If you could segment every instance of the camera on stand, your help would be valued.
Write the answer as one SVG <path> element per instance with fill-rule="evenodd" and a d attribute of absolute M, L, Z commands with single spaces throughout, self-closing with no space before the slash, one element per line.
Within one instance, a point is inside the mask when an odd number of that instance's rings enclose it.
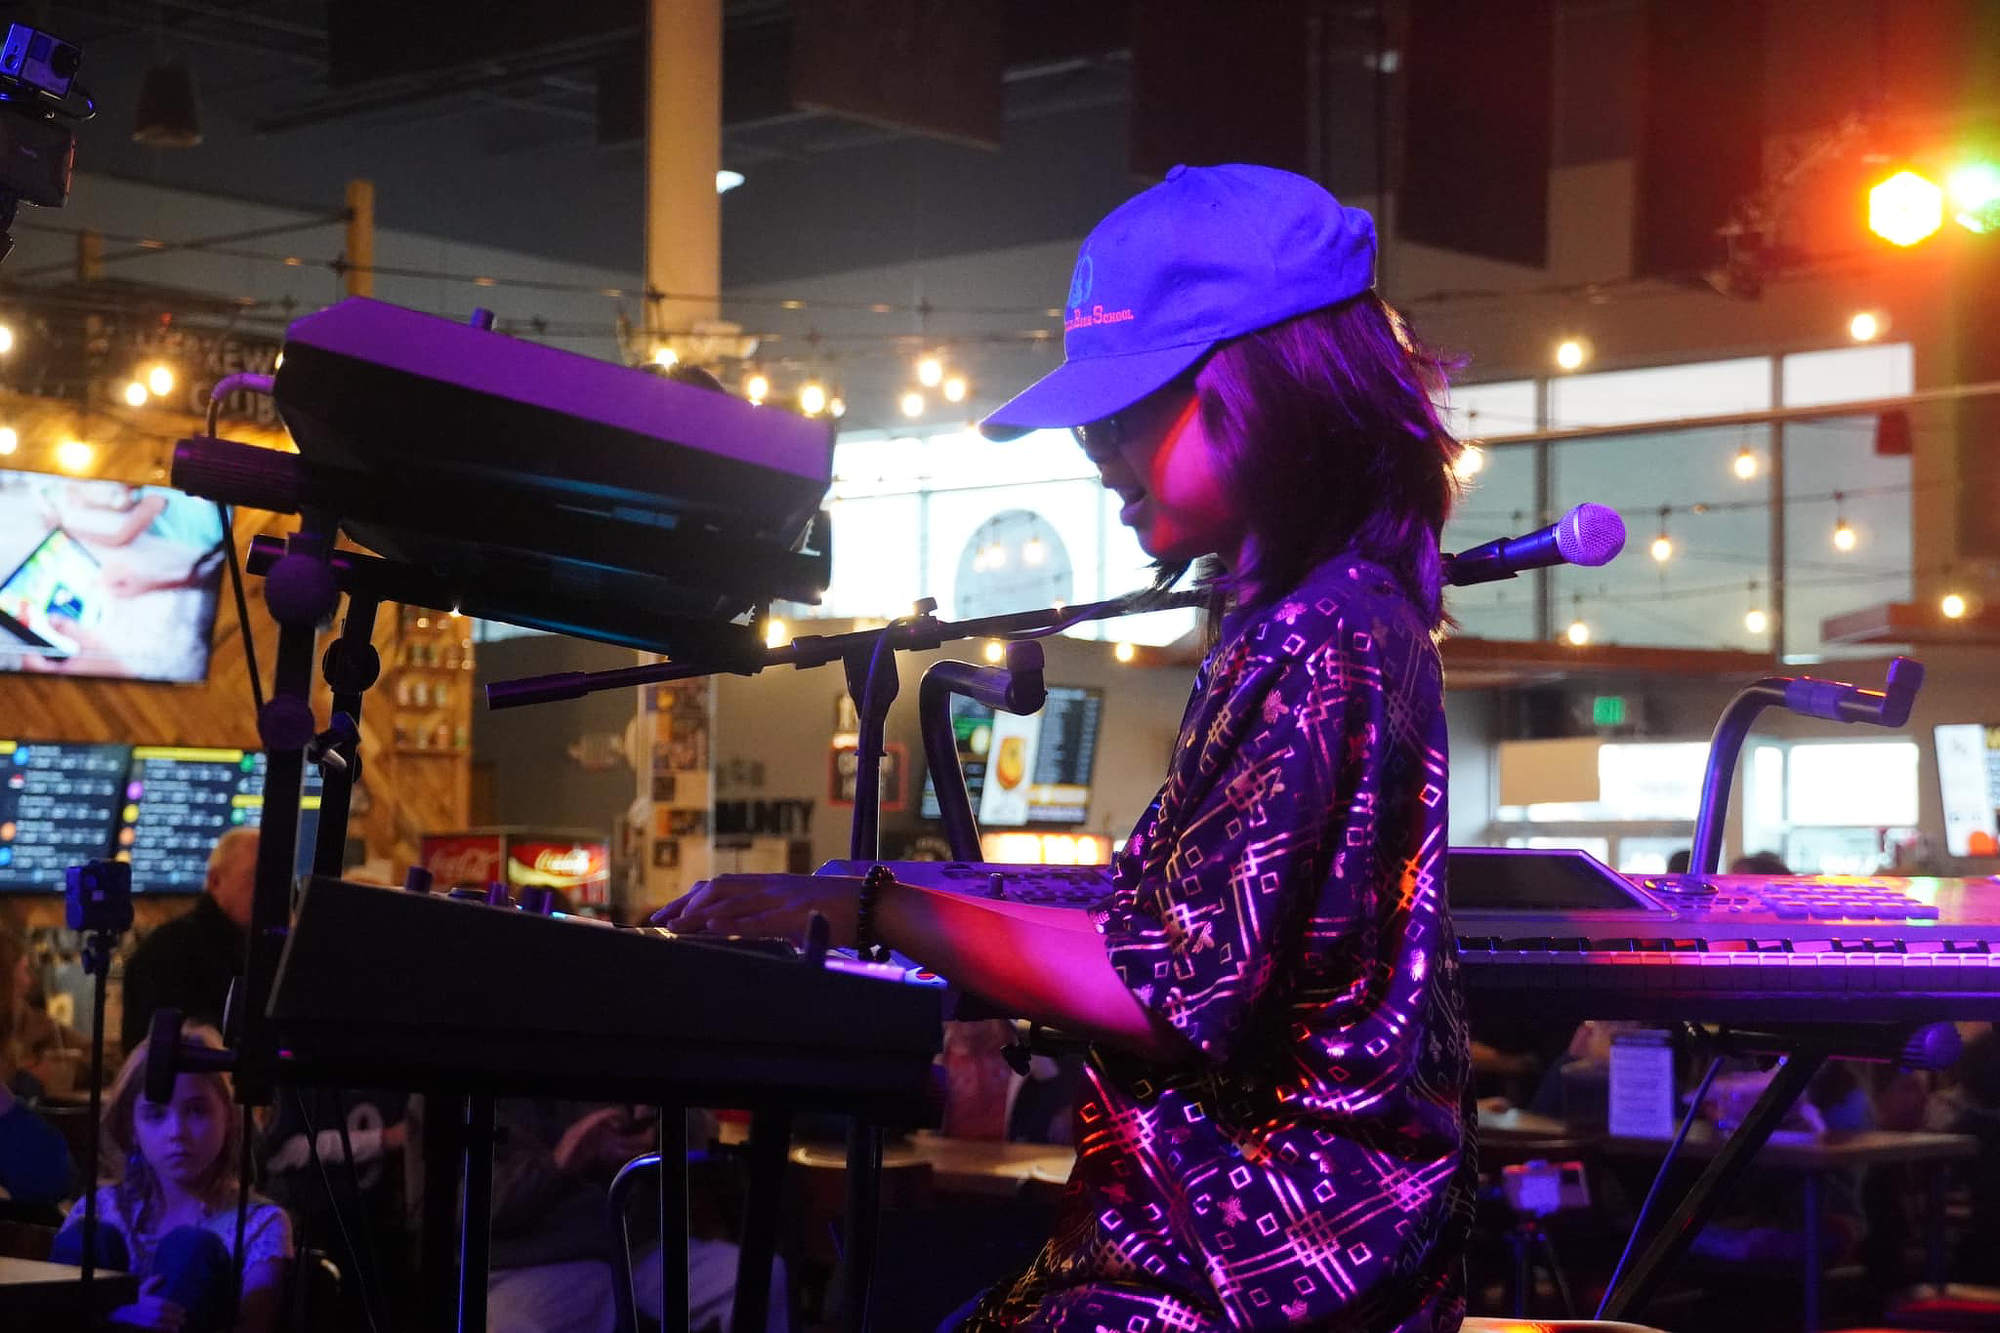
<path fill-rule="evenodd" d="M 0 261 L 14 247 L 10 231 L 18 204 L 23 201 L 42 207 L 61 207 L 66 201 L 73 173 L 75 138 L 71 123 L 95 115 L 96 106 L 85 90 L 74 84 L 82 59 L 82 48 L 26 24 L 12 23 L 0 45 Z"/>

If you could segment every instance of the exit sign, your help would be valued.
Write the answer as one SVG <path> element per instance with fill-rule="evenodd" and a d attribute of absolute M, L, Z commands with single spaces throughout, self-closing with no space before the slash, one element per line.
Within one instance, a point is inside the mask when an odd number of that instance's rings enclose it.
<path fill-rule="evenodd" d="M 1617 727 L 1625 724 L 1627 713 L 1625 697 L 1620 696 L 1593 696 L 1591 712 L 1593 726 L 1600 727 Z"/>

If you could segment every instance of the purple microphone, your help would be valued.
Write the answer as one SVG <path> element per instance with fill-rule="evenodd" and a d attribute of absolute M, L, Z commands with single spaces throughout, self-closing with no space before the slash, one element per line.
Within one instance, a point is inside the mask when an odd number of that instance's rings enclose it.
<path fill-rule="evenodd" d="M 1556 523 L 1524 535 L 1496 540 L 1444 557 L 1447 582 L 1457 587 L 1512 578 L 1525 570 L 1565 563 L 1591 567 L 1605 565 L 1622 551 L 1626 534 L 1623 521 L 1615 510 L 1595 503 L 1583 503 L 1566 512 Z"/>

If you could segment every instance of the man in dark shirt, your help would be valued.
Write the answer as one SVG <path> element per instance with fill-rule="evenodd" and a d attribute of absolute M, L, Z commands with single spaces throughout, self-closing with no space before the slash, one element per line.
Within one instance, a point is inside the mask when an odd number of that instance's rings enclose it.
<path fill-rule="evenodd" d="M 127 1052 L 147 1037 L 152 1013 L 160 1007 L 179 1007 L 188 1021 L 221 1026 L 229 984 L 243 970 L 259 840 L 256 829 L 238 828 L 225 833 L 210 852 L 203 895 L 192 912 L 160 925 L 142 941 L 125 966 L 121 1039 Z"/>

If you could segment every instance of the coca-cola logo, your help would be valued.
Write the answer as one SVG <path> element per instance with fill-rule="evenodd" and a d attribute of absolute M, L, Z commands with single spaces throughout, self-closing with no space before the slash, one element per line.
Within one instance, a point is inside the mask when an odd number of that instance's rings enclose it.
<path fill-rule="evenodd" d="M 499 862 L 496 849 L 471 845 L 436 847 L 427 855 L 426 864 L 435 881 L 447 885 L 466 883 L 484 884 L 498 877 Z"/>
<path fill-rule="evenodd" d="M 593 872 L 595 859 L 589 849 L 579 847 L 565 851 L 554 849 L 545 849 L 538 854 L 534 862 L 536 869 L 545 873 L 572 876 L 586 876 Z"/>

